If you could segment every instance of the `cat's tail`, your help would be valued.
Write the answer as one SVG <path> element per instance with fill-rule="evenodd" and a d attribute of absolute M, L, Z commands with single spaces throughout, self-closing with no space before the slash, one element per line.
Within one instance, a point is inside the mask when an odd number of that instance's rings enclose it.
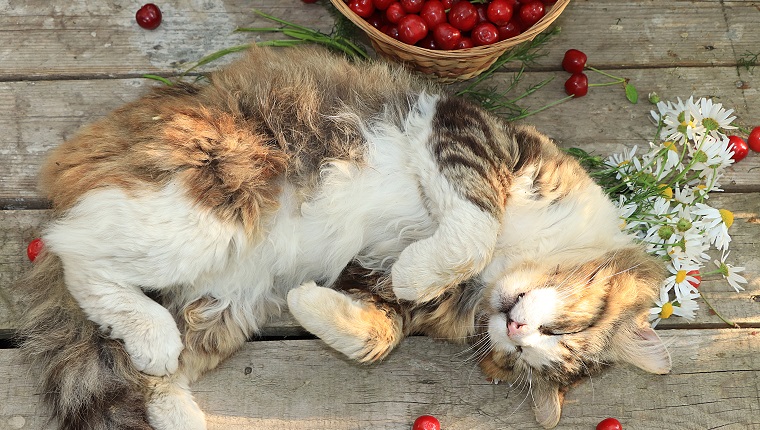
<path fill-rule="evenodd" d="M 65 286 L 61 259 L 44 251 L 36 259 L 33 269 L 15 284 L 16 293 L 23 299 L 25 309 L 21 312 L 18 336 L 22 355 L 32 366 L 32 374 L 37 374 L 43 399 L 51 408 L 61 430 L 150 430 L 146 413 L 146 391 L 148 384 L 146 377 L 135 369 L 122 344 L 103 335 L 96 325 L 87 319 Z"/>

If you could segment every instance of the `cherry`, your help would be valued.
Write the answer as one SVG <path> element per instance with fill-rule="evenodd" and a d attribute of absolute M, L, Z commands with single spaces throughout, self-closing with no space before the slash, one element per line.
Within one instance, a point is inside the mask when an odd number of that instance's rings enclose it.
<path fill-rule="evenodd" d="M 425 21 L 429 28 L 433 28 L 439 24 L 446 22 L 447 18 L 445 9 L 442 2 L 436 0 L 430 0 L 425 2 L 419 14 Z"/>
<path fill-rule="evenodd" d="M 565 83 L 565 90 L 567 94 L 577 98 L 577 97 L 581 97 L 586 95 L 588 91 L 588 80 L 587 76 L 583 73 L 574 73 L 568 79 Z"/>
<path fill-rule="evenodd" d="M 446 22 L 439 24 L 433 28 L 433 36 L 439 49 L 448 50 L 456 49 L 462 38 L 461 31 L 450 24 Z"/>
<path fill-rule="evenodd" d="M 529 2 L 522 5 L 519 11 L 519 18 L 526 28 L 533 26 L 536 23 L 545 15 L 545 8 L 543 3 L 539 0 L 534 0 Z"/>
<path fill-rule="evenodd" d="M 398 26 L 394 24 L 384 27 L 381 31 L 394 39 L 399 40 L 399 33 Z"/>
<path fill-rule="evenodd" d="M 41 251 L 43 247 L 43 243 L 40 238 L 36 238 L 29 243 L 27 247 L 27 255 L 30 261 L 34 262 L 38 255 Z"/>
<path fill-rule="evenodd" d="M 750 133 L 747 139 L 747 144 L 752 151 L 756 152 L 760 152 L 760 127 L 755 127 Z"/>
<path fill-rule="evenodd" d="M 489 22 L 481 22 L 474 27 L 471 33 L 471 37 L 474 45 L 476 46 L 489 45 L 499 41 L 499 32 L 496 26 Z"/>
<path fill-rule="evenodd" d="M 478 15 L 477 18 L 477 23 L 485 22 L 488 21 L 487 12 L 487 5 L 485 4 L 479 3 L 481 4 L 475 4 L 475 7 Z"/>
<path fill-rule="evenodd" d="M 599 423 L 596 427 L 596 430 L 622 430 L 622 425 L 617 419 L 613 418 L 606 418 Z"/>
<path fill-rule="evenodd" d="M 422 48 L 433 50 L 438 50 L 439 48 L 436 42 L 432 33 L 428 33 L 423 39 L 419 41 L 416 45 Z"/>
<path fill-rule="evenodd" d="M 419 13 L 422 9 L 424 5 L 425 1 L 423 0 L 400 0 L 401 5 L 405 11 L 409 14 L 415 14 Z"/>
<path fill-rule="evenodd" d="M 587 55 L 581 51 L 576 49 L 570 49 L 566 51 L 562 61 L 562 65 L 563 69 L 570 73 L 580 73 L 584 70 L 586 63 L 587 59 Z"/>
<path fill-rule="evenodd" d="M 376 9 L 383 11 L 387 9 L 395 0 L 373 0 L 373 4 Z"/>
<path fill-rule="evenodd" d="M 349 8 L 355 13 L 360 16 L 364 18 L 369 18 L 374 12 L 374 6 L 372 0 L 352 0 L 349 4 Z"/>
<path fill-rule="evenodd" d="M 422 415 L 415 420 L 412 427 L 412 430 L 440 430 L 441 428 L 439 420 L 434 417 L 430 415 Z"/>
<path fill-rule="evenodd" d="M 470 37 L 465 37 L 463 36 L 460 41 L 457 45 L 455 49 L 465 49 L 474 47 L 474 43 Z"/>
<path fill-rule="evenodd" d="M 512 17 L 513 13 L 512 3 L 507 0 L 494 0 L 487 6 L 487 16 L 488 20 L 497 26 L 503 26 L 507 25 Z"/>
<path fill-rule="evenodd" d="M 386 24 L 386 20 L 384 15 L 383 13 L 379 11 L 375 11 L 370 17 L 366 18 L 366 20 L 369 24 L 378 29 L 380 29 Z"/>
<path fill-rule="evenodd" d="M 522 33 L 522 28 L 518 22 L 514 19 L 505 25 L 498 27 L 500 40 L 508 39 L 516 36 Z"/>
<path fill-rule="evenodd" d="M 424 20 L 419 15 L 409 14 L 402 18 L 398 23 L 399 38 L 402 42 L 414 45 L 425 37 L 428 32 L 428 27 Z"/>
<path fill-rule="evenodd" d="M 406 15 L 406 13 L 399 2 L 394 2 L 388 6 L 385 12 L 386 14 L 386 19 L 390 22 L 394 24 L 398 24 L 401 19 Z"/>
<path fill-rule="evenodd" d="M 467 1 L 462 1 L 455 4 L 449 9 L 448 16 L 448 20 L 451 25 L 462 31 L 470 31 L 477 24 L 478 16 L 478 12 L 474 5 L 473 5 Z"/>
<path fill-rule="evenodd" d="M 695 281 L 688 281 L 690 285 L 691 285 L 695 288 L 698 288 L 701 283 L 702 278 L 700 273 L 699 270 L 692 270 L 687 272 L 687 275 L 692 277 L 696 279 Z"/>
<path fill-rule="evenodd" d="M 160 9 L 154 3 L 149 3 L 142 6 L 136 13 L 135 17 L 137 22 L 139 26 L 145 29 L 152 30 L 156 28 L 160 25 L 162 19 L 162 15 Z"/>
<path fill-rule="evenodd" d="M 742 138 L 738 136 L 733 135 L 729 137 L 729 150 L 733 150 L 733 155 L 730 157 L 735 161 L 733 162 L 738 162 L 742 160 L 747 156 L 749 151 L 749 147 L 747 143 Z"/>

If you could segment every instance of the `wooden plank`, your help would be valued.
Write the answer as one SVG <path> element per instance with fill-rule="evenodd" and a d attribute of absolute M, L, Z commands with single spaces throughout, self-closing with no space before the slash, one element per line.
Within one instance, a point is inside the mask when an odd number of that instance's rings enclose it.
<path fill-rule="evenodd" d="M 135 6 L 125 7 L 117 3 L 58 0 L 32 0 L 7 4 L 0 20 L 0 53 L 4 66 L 0 72 L 0 80 L 30 79 L 48 79 L 60 76 L 138 76 L 144 73 L 171 73 L 183 70 L 185 64 L 217 50 L 253 40 L 251 34 L 232 34 L 238 26 L 270 26 L 268 22 L 254 15 L 250 9 L 258 9 L 309 27 L 330 31 L 333 21 L 323 7 L 295 2 L 279 3 L 267 1 L 223 0 L 203 3 L 174 0 L 162 2 L 164 21 L 156 31 L 141 30 L 134 21 Z M 590 63 L 602 67 L 677 67 L 701 65 L 733 66 L 743 51 L 757 49 L 758 34 L 750 30 L 758 18 L 758 11 L 751 2 L 730 2 L 704 1 L 683 2 L 638 0 L 634 1 L 573 1 L 556 23 L 564 29 L 563 34 L 548 50 L 551 68 L 557 71 L 563 52 L 571 46 L 591 53 Z M 260 35 L 264 40 L 272 36 Z"/>
<path fill-rule="evenodd" d="M 619 75 L 629 77 L 641 94 L 642 100 L 636 105 L 630 104 L 625 98 L 621 87 L 594 87 L 586 97 L 566 102 L 523 120 L 536 125 L 566 147 L 579 147 L 604 155 L 637 145 L 645 148 L 654 135 L 649 113 L 653 107 L 644 99 L 649 92 L 657 92 L 665 100 L 685 99 L 692 95 L 713 97 L 727 108 L 735 109 L 741 123 L 748 127 L 760 123 L 760 102 L 752 75 L 738 76 L 736 68 L 680 68 L 664 72 L 659 69 L 632 69 L 616 71 Z M 0 137 L 0 206 L 25 208 L 29 200 L 37 200 L 36 177 L 40 164 L 49 150 L 72 136 L 80 127 L 146 92 L 151 85 L 160 85 L 144 78 L 129 79 L 44 81 L 0 83 L 0 129 L 5 130 Z M 567 74 L 563 72 L 527 72 L 522 79 L 523 85 L 533 85 L 551 76 L 555 79 L 524 101 L 523 107 L 537 109 L 564 96 L 563 84 Z M 725 189 L 731 191 L 760 191 L 760 177 L 755 173 L 760 166 L 760 156 L 752 154 L 730 169 L 723 183 Z M 505 88 L 513 73 L 505 73 L 494 77 L 492 83 Z M 746 81 L 750 88 L 737 88 L 735 82 L 739 79 Z M 605 82 L 605 78 L 591 75 L 592 82 Z"/>
<path fill-rule="evenodd" d="M 746 267 L 745 277 L 749 280 L 746 291 L 736 292 L 717 276 L 704 280 L 701 289 L 711 303 L 721 314 L 739 324 L 754 326 L 760 325 L 760 256 L 757 251 L 760 234 L 760 193 L 744 193 L 740 194 L 714 193 L 710 199 L 714 207 L 731 209 L 735 215 L 735 221 L 730 231 L 732 235 L 730 264 Z M 46 211 L 7 211 L 0 211 L 0 299 L 0 331 L 11 331 L 15 326 L 9 303 L 16 303 L 20 298 L 14 295 L 9 286 L 30 264 L 26 257 L 25 251 L 27 243 L 39 234 L 39 225 L 46 217 Z M 286 317 L 273 323 L 264 332 L 264 336 L 297 335 L 303 333 L 290 318 Z M 693 324 L 704 325 L 721 325 L 720 320 L 710 312 L 708 306 L 702 304 Z M 687 327 L 691 324 L 680 318 L 662 321 L 663 327 Z"/>
<path fill-rule="evenodd" d="M 270 430 L 375 428 L 380 429 L 408 429 L 417 416 L 428 413 L 437 416 L 446 430 L 499 429 L 537 429 L 525 392 L 487 383 L 473 363 L 463 361 L 462 347 L 415 336 L 406 340 L 386 361 L 372 366 L 363 366 L 347 361 L 317 341 L 307 340 L 250 343 L 223 365 L 200 380 L 193 388 L 201 407 L 207 411 L 210 429 L 238 429 L 265 428 Z M 626 365 L 618 366 L 569 392 L 558 429 L 593 428 L 603 417 L 616 416 L 626 428 L 647 429 L 675 428 L 692 429 L 718 428 L 734 430 L 760 428 L 760 342 L 757 330 L 679 330 L 661 332 L 662 337 L 669 343 L 674 365 L 672 373 L 665 376 L 650 375 Z M 48 414 L 40 405 L 27 367 L 19 362 L 16 350 L 1 350 L 0 356 L 0 428 L 52 429 L 44 424 Z"/>

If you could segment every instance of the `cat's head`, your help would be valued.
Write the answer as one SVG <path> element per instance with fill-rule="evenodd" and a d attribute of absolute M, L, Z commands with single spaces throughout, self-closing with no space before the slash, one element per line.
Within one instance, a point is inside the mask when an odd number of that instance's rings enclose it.
<path fill-rule="evenodd" d="M 664 345 L 647 323 L 647 315 L 664 275 L 659 263 L 639 249 L 632 248 L 614 252 L 578 265 L 548 267 L 540 262 L 525 264 L 505 274 L 486 290 L 480 322 L 491 343 L 492 350 L 480 363 L 488 377 L 530 386 L 537 421 L 546 428 L 554 427 L 559 420 L 564 391 L 573 384 L 615 362 L 628 362 L 648 372 L 659 374 L 669 373 L 671 366 L 670 357 Z"/>

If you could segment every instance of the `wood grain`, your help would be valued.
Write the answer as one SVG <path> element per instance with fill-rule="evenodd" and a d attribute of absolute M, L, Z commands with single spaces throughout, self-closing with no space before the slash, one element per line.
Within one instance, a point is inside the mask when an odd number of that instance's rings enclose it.
<path fill-rule="evenodd" d="M 347 361 L 317 341 L 307 340 L 248 343 L 243 350 L 192 386 L 200 405 L 209 415 L 209 429 L 257 429 L 280 430 L 311 429 L 407 429 L 417 416 L 428 413 L 437 416 L 446 430 L 499 429 L 537 429 L 524 391 L 487 383 L 477 368 L 463 360 L 462 347 L 417 337 L 408 339 L 385 361 L 377 365 L 363 366 Z M 669 343 L 674 365 L 672 373 L 664 376 L 650 375 L 626 365 L 620 365 L 569 392 L 558 429 L 593 428 L 603 417 L 614 416 L 630 429 L 750 429 L 760 426 L 759 402 L 760 358 L 756 353 L 760 345 L 760 337 L 755 330 L 680 330 L 663 332 L 662 337 Z M 0 428 L 12 428 L 7 423 L 25 421 L 24 429 L 45 429 L 46 411 L 40 404 L 29 375 L 34 372 L 19 362 L 16 351 L 3 349 L 0 353 L 0 398 L 9 399 L 0 406 Z"/>

